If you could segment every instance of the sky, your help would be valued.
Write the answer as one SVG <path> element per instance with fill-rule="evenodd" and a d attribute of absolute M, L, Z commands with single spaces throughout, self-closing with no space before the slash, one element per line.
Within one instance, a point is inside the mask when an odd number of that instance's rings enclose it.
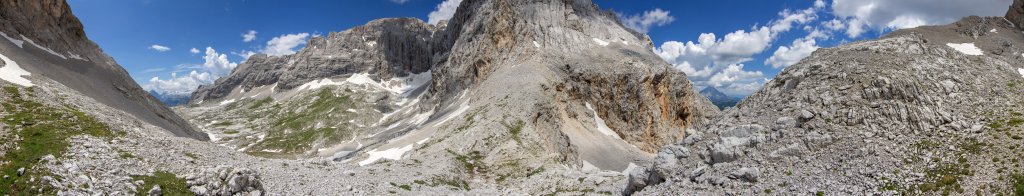
<path fill-rule="evenodd" d="M 614 11 L 628 28 L 647 33 L 655 44 L 652 51 L 684 73 L 700 88 L 712 86 L 729 95 L 741 97 L 751 94 L 786 67 L 811 54 L 814 50 L 866 39 L 873 39 L 893 30 L 928 25 L 948 24 L 966 16 L 1003 16 L 1013 0 L 728 0 L 706 1 L 644 0 L 633 1 L 615 0 L 592 0 L 602 8 Z M 83 22 L 87 36 L 122 65 L 143 88 L 161 93 L 186 94 L 227 74 L 250 55 L 259 53 L 277 56 L 291 54 L 301 49 L 309 38 L 358 26 L 375 19 L 393 17 L 415 17 L 431 23 L 450 18 L 461 0 L 362 0 L 356 1 L 310 0 L 277 1 L 263 0 L 69 0 L 73 13 Z"/>

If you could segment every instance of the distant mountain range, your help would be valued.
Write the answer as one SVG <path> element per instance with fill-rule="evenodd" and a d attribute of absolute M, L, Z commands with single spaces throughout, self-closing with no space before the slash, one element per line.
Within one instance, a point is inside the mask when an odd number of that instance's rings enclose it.
<path fill-rule="evenodd" d="M 713 87 L 709 86 L 700 91 L 700 94 L 708 98 L 715 105 L 720 109 L 724 109 L 729 107 L 733 107 L 742 99 L 735 97 L 729 96 L 721 92 L 717 89 Z"/>
<path fill-rule="evenodd" d="M 152 96 L 156 97 L 159 101 L 170 107 L 171 107 L 188 103 L 189 100 L 191 95 L 189 94 L 175 94 L 169 93 L 165 94 L 155 91 L 149 91 L 149 92 Z"/>

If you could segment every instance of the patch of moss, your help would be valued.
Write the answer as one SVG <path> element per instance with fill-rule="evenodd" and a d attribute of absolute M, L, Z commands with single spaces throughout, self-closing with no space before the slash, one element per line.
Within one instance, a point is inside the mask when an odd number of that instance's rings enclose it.
<path fill-rule="evenodd" d="M 453 151 L 448 150 L 449 153 L 455 156 L 455 160 L 459 162 L 462 167 L 463 171 L 464 171 L 470 174 L 478 174 L 487 173 L 489 167 L 482 161 L 485 157 L 481 152 L 477 151 L 473 151 L 465 155 L 459 154 Z"/>
<path fill-rule="evenodd" d="M 4 116 L 0 121 L 8 127 L 19 127 L 11 131 L 23 140 L 19 141 L 5 140 L 0 142 L 18 142 L 13 145 L 18 147 L 7 152 L 0 158 L 0 162 L 7 162 L 0 166 L 0 172 L 10 178 L 0 179 L 0 195 L 44 194 L 43 195 L 55 194 L 54 190 L 49 189 L 47 185 L 40 180 L 44 176 L 53 176 L 48 171 L 37 169 L 32 169 L 45 155 L 52 155 L 59 157 L 64 154 L 69 145 L 69 138 L 79 135 L 88 135 L 101 138 L 112 138 L 120 134 L 110 131 L 108 127 L 94 118 L 70 106 L 57 107 L 45 105 L 39 102 L 23 98 L 18 88 L 9 86 L 3 88 L 3 92 L 10 98 L 0 103 Z M 24 175 L 19 176 L 16 171 L 21 168 L 26 168 Z M 28 90 L 29 96 L 34 96 L 34 91 Z M 35 185 L 36 189 L 28 190 Z M 34 177 L 35 181 L 29 181 Z"/>
<path fill-rule="evenodd" d="M 963 193 L 964 191 L 960 183 L 963 177 L 966 176 L 972 175 L 968 165 L 964 164 L 946 163 L 941 163 L 936 167 L 925 171 L 925 177 L 923 182 L 916 187 L 922 192 L 934 192 L 939 191 L 946 195 L 952 192 Z"/>
<path fill-rule="evenodd" d="M 1011 188 L 1013 193 L 1012 195 L 1020 196 L 1024 196 L 1024 174 L 1023 174 L 1017 173 L 1019 174 L 1014 174 L 1010 176 L 1010 180 L 1011 180 L 1010 184 L 1010 188 Z"/>
<path fill-rule="evenodd" d="M 522 120 L 518 120 L 514 122 L 502 122 L 502 123 L 506 128 L 509 132 L 512 137 L 517 143 L 521 145 L 522 144 L 521 140 L 520 135 L 525 124 Z"/>
<path fill-rule="evenodd" d="M 453 190 L 464 190 L 468 191 L 472 189 L 467 181 L 457 177 L 436 175 L 430 179 L 430 186 L 444 185 L 449 187 Z"/>
<path fill-rule="evenodd" d="M 347 140 L 352 135 L 345 125 L 347 121 L 336 116 L 341 111 L 354 107 L 355 104 L 348 95 L 337 95 L 331 88 L 324 88 L 314 93 L 306 99 L 291 104 L 288 108 L 297 108 L 293 110 L 276 110 L 265 139 L 250 149 L 248 153 L 253 155 L 276 154 L 289 154 L 300 153 L 310 150 L 315 142 L 323 142 L 331 144 Z M 266 149 L 281 150 L 281 153 L 271 153 L 259 152 Z M 256 102 L 270 102 L 265 99 Z"/>
<path fill-rule="evenodd" d="M 159 185 L 164 195 L 194 195 L 188 188 L 186 180 L 178 177 L 172 173 L 161 171 L 157 171 L 151 176 L 131 176 L 135 180 L 140 180 L 144 183 L 136 189 L 140 191 L 135 195 L 147 195 L 150 190 L 156 185 Z"/>

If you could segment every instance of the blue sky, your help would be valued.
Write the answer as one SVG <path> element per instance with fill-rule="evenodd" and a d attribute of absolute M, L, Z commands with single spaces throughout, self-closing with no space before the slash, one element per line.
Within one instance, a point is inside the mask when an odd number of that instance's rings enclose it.
<path fill-rule="evenodd" d="M 687 73 L 698 86 L 715 86 L 730 95 L 743 96 L 751 93 L 783 69 L 820 47 L 829 47 L 851 41 L 874 38 L 894 29 L 949 23 L 968 15 L 998 16 L 1004 13 L 1012 0 L 766 0 L 673 1 L 661 0 L 626 1 L 620 0 L 592 0 L 603 8 L 615 10 L 631 28 L 647 31 L 656 46 L 653 50 L 670 63 Z M 246 55 L 256 53 L 283 55 L 299 50 L 309 37 L 343 30 L 363 24 L 374 19 L 390 17 L 415 17 L 428 21 L 448 16 L 459 0 L 364 0 L 357 1 L 311 0 L 280 1 L 260 0 L 139 0 L 133 1 L 69 0 L 72 10 L 82 21 L 90 38 L 128 70 L 134 79 L 146 89 L 172 93 L 188 93 L 198 85 L 210 83 L 244 60 Z M 255 31 L 248 40 L 244 34 Z"/>

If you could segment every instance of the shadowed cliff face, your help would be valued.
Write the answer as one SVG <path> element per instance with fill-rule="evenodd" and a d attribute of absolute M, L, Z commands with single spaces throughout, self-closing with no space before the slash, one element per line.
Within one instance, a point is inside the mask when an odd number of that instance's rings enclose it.
<path fill-rule="evenodd" d="M 72 13 L 64 0 L 2 0 L 0 6 L 0 31 L 14 41 L 0 40 L 7 46 L 2 50 L 4 54 L 21 64 L 23 68 L 37 76 L 49 78 L 78 91 L 104 104 L 129 113 L 146 122 L 168 130 L 174 135 L 206 140 L 206 135 L 195 131 L 192 126 L 172 112 L 153 97 L 147 93 L 110 57 L 103 53 L 100 48 L 86 37 L 81 23 Z"/>

